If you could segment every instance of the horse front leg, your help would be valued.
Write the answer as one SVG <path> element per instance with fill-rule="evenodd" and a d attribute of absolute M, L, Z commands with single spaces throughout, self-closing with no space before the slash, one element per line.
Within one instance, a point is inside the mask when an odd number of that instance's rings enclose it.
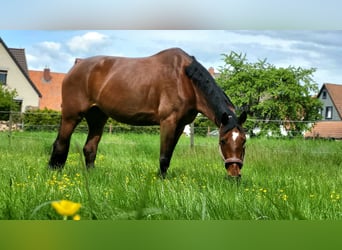
<path fill-rule="evenodd" d="M 62 118 L 60 127 L 58 135 L 53 145 L 53 149 L 50 157 L 49 164 L 50 169 L 62 169 L 64 166 L 67 159 L 70 143 L 71 136 L 75 127 L 76 127 L 79 122 L 79 119 L 64 119 Z"/>
<path fill-rule="evenodd" d="M 161 122 L 160 131 L 160 176 L 165 179 L 167 171 L 170 165 L 171 158 L 175 147 L 183 131 L 185 126 L 180 125 L 175 122 L 171 121 L 164 121 L 162 124 Z"/>

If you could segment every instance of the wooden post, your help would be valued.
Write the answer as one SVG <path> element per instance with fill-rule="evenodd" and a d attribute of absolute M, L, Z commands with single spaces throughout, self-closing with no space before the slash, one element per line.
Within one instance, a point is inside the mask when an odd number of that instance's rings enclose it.
<path fill-rule="evenodd" d="M 112 131 L 113 127 L 111 122 L 110 121 L 109 128 L 109 134 L 112 134 Z"/>
<path fill-rule="evenodd" d="M 193 121 L 190 125 L 190 147 L 193 148 L 194 146 L 194 123 Z"/>
<path fill-rule="evenodd" d="M 13 122 L 12 113 L 13 112 L 9 111 L 9 123 L 8 128 L 9 126 L 9 132 L 8 136 L 9 138 L 9 146 L 11 146 L 12 134 L 12 126 Z"/>

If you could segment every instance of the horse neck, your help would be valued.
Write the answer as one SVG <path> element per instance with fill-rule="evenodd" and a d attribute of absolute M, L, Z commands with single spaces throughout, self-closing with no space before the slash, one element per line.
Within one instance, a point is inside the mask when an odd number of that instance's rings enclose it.
<path fill-rule="evenodd" d="M 210 120 L 214 123 L 215 123 L 217 127 L 219 127 L 221 123 L 222 116 L 224 113 L 231 114 L 235 114 L 234 109 L 234 107 L 228 103 L 227 103 L 226 99 L 218 98 L 214 100 L 210 99 L 209 100 L 207 96 L 203 95 L 200 90 L 196 89 L 197 103 L 197 110 L 204 115 Z"/>
<path fill-rule="evenodd" d="M 191 79 L 194 84 L 195 91 L 196 95 L 197 105 L 197 110 L 205 115 L 219 127 L 221 122 L 222 115 L 225 113 L 235 118 L 235 114 L 233 105 L 226 94 L 223 91 L 216 83 L 214 79 L 210 74 L 195 58 L 196 57 L 191 57 L 192 62 L 185 68 L 186 75 Z"/>

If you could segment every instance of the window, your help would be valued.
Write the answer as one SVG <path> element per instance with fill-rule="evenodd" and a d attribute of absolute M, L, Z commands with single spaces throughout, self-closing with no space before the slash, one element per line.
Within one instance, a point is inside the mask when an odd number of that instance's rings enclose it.
<path fill-rule="evenodd" d="M 320 116 L 321 114 L 322 118 L 323 116 L 324 112 L 323 114 L 324 110 L 323 108 L 319 108 L 318 112 Z"/>
<path fill-rule="evenodd" d="M 328 119 L 332 119 L 332 114 L 333 110 L 332 106 L 327 106 L 326 109 L 325 118 Z"/>
<path fill-rule="evenodd" d="M 324 91 L 322 93 L 322 99 L 326 99 L 327 97 L 327 93 L 328 92 Z"/>
<path fill-rule="evenodd" d="M 23 100 L 22 99 L 14 98 L 13 100 L 15 103 L 15 107 L 13 108 L 16 108 L 12 111 L 17 111 L 21 112 Z"/>
<path fill-rule="evenodd" d="M 3 70 L 0 70 L 0 84 L 2 85 L 6 85 L 7 83 L 7 71 Z"/>

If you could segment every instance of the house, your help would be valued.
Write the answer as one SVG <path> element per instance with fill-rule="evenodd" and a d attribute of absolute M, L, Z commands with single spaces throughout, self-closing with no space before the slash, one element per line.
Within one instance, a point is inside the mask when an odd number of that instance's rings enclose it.
<path fill-rule="evenodd" d="M 61 111 L 61 92 L 62 84 L 65 74 L 61 73 L 51 72 L 50 68 L 45 68 L 41 71 L 33 70 L 29 70 L 29 74 L 30 78 L 42 94 L 39 105 L 39 109 L 45 109 L 45 108 L 57 111 Z"/>
<path fill-rule="evenodd" d="M 8 48 L 2 39 L 0 37 L 0 84 L 4 85 L 12 90 L 16 90 L 17 94 L 15 99 L 19 104 L 21 112 L 23 112 L 28 109 L 34 108 L 38 108 L 40 99 L 42 96 L 40 92 L 32 81 L 29 77 L 27 63 L 24 49 L 18 49 Z"/>
<path fill-rule="evenodd" d="M 307 138 L 323 138 L 342 139 L 342 85 L 336 84 L 324 83 L 318 94 L 317 98 L 321 100 L 323 104 L 323 108 L 321 110 L 322 120 L 315 123 L 311 130 L 303 135 Z"/>
<path fill-rule="evenodd" d="M 209 66 L 208 71 L 214 79 L 219 77 L 220 75 L 221 74 L 214 71 L 216 70 L 212 67 L 210 67 Z"/>

